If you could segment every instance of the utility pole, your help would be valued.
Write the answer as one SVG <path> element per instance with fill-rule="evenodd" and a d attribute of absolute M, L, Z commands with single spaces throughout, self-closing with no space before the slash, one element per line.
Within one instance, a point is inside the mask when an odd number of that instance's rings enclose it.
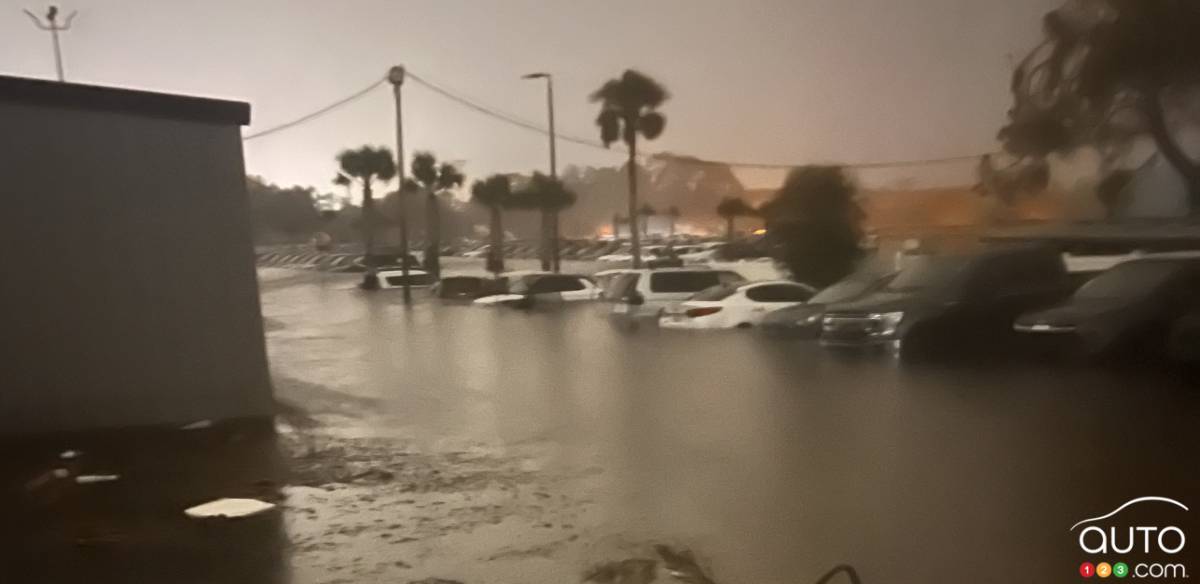
<path fill-rule="evenodd" d="M 72 21 L 78 12 L 72 11 L 61 24 L 57 22 L 58 7 L 51 5 L 47 11 L 45 23 L 37 16 L 27 9 L 22 10 L 40 30 L 51 32 L 58 81 L 65 81 L 63 64 L 60 45 L 59 32 L 69 31 Z"/>
<path fill-rule="evenodd" d="M 556 144 L 555 118 L 552 74 L 540 72 L 523 75 L 523 79 L 546 79 L 549 138 L 549 154 L 550 174 L 551 178 L 557 179 Z M 559 242 L 559 229 L 558 210 L 553 210 L 553 238 L 554 242 L 551 252 L 552 269 L 556 273 L 560 271 Z"/>
<path fill-rule="evenodd" d="M 407 305 L 411 305 L 412 299 L 409 281 L 409 267 L 408 263 L 409 251 L 404 189 L 405 175 L 405 160 L 403 144 L 402 105 L 402 85 L 405 78 L 406 71 L 404 67 L 398 65 L 391 68 L 388 74 L 388 81 L 392 84 L 395 102 L 396 134 L 396 160 L 398 182 L 397 197 L 399 202 L 397 216 L 400 235 L 403 301 Z"/>

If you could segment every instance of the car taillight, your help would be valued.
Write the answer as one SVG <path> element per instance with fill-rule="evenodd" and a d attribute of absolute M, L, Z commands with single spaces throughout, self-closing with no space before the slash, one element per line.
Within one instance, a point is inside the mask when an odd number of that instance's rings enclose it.
<path fill-rule="evenodd" d="M 720 312 L 723 308 L 719 307 L 701 307 L 699 308 L 692 308 L 685 311 L 685 315 L 692 318 L 710 315 Z"/>

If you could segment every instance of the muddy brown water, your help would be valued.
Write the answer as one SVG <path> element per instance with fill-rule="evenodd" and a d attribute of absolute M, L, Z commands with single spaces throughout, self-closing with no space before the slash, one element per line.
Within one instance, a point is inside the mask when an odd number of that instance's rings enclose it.
<path fill-rule="evenodd" d="M 296 409 L 280 436 L 294 473 L 283 490 L 278 528 L 287 545 L 246 559 L 249 573 L 289 582 L 577 582 L 609 565 L 645 566 L 661 543 L 692 551 L 705 571 L 719 583 L 811 583 L 838 564 L 851 564 L 866 584 L 950 582 L 1075 582 L 1081 561 L 1103 559 L 1081 553 L 1071 526 L 1138 496 L 1159 495 L 1194 505 L 1200 489 L 1200 392 L 1161 369 L 1115 371 L 993 358 L 974 363 L 902 365 L 884 355 L 830 353 L 810 342 L 767 338 L 750 331 L 691 333 L 613 326 L 596 304 L 522 311 L 433 302 L 419 294 L 416 306 L 404 307 L 399 294 L 359 292 L 350 276 L 263 269 L 263 301 L 273 373 L 280 397 Z M 79 561 L 79 550 L 56 547 L 59 558 Z M 1199 571 L 1190 546 L 1178 558 Z M 1169 519 L 1188 528 L 1195 522 L 1186 514 Z"/>

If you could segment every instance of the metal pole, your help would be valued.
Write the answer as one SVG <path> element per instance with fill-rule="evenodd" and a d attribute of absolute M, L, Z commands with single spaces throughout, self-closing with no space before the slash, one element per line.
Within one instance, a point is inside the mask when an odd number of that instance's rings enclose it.
<path fill-rule="evenodd" d="M 552 178 L 557 179 L 555 116 L 553 85 L 552 76 L 546 73 L 547 87 L 547 95 L 549 138 L 550 172 Z M 561 269 L 559 241 L 559 209 L 554 209 L 553 214 L 553 238 L 552 257 L 553 271 L 557 274 Z"/>
<path fill-rule="evenodd" d="M 405 68 L 401 66 L 394 66 L 389 70 L 388 79 L 392 83 L 395 101 L 396 133 L 396 161 L 398 182 L 397 197 L 399 202 L 397 219 L 400 233 L 401 261 L 403 300 L 406 305 L 411 305 L 412 299 L 409 281 L 409 271 L 408 260 L 409 252 L 407 226 L 404 195 L 405 168 L 404 159 L 402 114 L 402 93 L 401 89 L 405 76 Z"/>
<path fill-rule="evenodd" d="M 59 29 L 52 25 L 51 32 L 58 80 L 61 82 L 65 81 L 59 38 Z"/>

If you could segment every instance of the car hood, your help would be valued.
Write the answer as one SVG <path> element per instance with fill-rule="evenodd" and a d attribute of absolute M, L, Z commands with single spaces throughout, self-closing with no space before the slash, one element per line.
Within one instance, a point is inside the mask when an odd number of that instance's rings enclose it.
<path fill-rule="evenodd" d="M 926 294 L 917 293 L 878 291 L 852 301 L 826 305 L 826 313 L 840 313 L 861 314 L 909 311 L 921 307 L 927 307 L 937 305 L 937 301 Z"/>
<path fill-rule="evenodd" d="M 1095 318 L 1103 317 L 1122 310 L 1127 307 L 1127 303 L 1119 300 L 1091 300 L 1089 301 L 1074 301 L 1062 304 L 1048 309 L 1027 313 L 1017 319 L 1016 324 L 1024 326 L 1044 325 L 1057 326 L 1074 326 Z"/>
<path fill-rule="evenodd" d="M 814 304 L 803 304 L 774 311 L 765 316 L 762 324 L 765 326 L 798 326 L 798 322 L 806 320 L 814 316 L 818 317 L 818 321 L 814 324 L 819 326 L 819 317 L 825 313 L 826 305 L 819 303 Z"/>
<path fill-rule="evenodd" d="M 472 304 L 481 305 L 493 305 L 517 302 L 525 298 L 523 295 L 515 294 L 495 294 L 497 295 L 485 296 L 474 300 Z"/>

